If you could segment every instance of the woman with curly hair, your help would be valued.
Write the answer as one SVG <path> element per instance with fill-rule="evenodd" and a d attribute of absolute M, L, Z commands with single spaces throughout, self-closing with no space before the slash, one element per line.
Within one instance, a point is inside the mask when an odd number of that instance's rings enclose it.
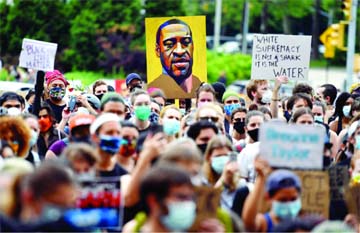
<path fill-rule="evenodd" d="M 14 152 L 16 156 L 21 157 L 26 157 L 29 150 L 31 134 L 31 130 L 26 123 L 22 118 L 18 117 L 2 116 L 4 117 L 0 117 L 0 139 L 5 140 L 10 146 Z"/>

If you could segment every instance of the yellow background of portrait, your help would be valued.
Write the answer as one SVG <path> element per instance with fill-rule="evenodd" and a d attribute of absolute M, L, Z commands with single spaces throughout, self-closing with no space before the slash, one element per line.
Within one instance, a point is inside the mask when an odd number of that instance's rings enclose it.
<path fill-rule="evenodd" d="M 163 23 L 168 20 L 173 19 L 178 19 L 183 21 L 189 25 L 191 29 L 194 48 L 193 57 L 193 61 L 192 74 L 196 76 L 203 82 L 207 82 L 206 50 L 206 27 L 205 16 L 189 16 L 185 17 L 167 17 L 145 18 L 146 44 L 147 73 L 147 83 L 149 83 L 158 77 L 162 72 L 162 67 L 161 63 L 160 58 L 156 56 L 155 47 L 156 49 L 156 35 L 158 27 Z"/>

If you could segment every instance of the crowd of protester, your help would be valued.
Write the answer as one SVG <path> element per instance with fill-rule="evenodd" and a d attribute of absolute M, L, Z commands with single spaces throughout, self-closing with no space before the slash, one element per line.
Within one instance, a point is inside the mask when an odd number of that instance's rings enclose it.
<path fill-rule="evenodd" d="M 212 232 L 273 231 L 277 232 L 300 231 L 326 232 L 336 230 L 340 232 L 359 232 L 358 218 L 348 211 L 345 201 L 330 202 L 329 220 L 320 215 L 303 214 L 301 202 L 302 185 L 298 176 L 291 170 L 271 168 L 268 161 L 259 156 L 259 128 L 267 121 L 280 121 L 290 124 L 322 125 L 326 130 L 323 158 L 323 170 L 336 166 L 346 166 L 351 174 L 349 184 L 360 184 L 360 83 L 353 84 L 351 89 L 342 92 L 330 83 L 314 88 L 305 83 L 296 83 L 291 96 L 280 96 L 279 89 L 289 80 L 285 77 L 277 77 L 273 84 L 266 80 L 251 80 L 246 88 L 246 96 L 225 88 L 223 83 L 204 83 L 198 88 L 194 99 L 168 100 L 161 89 L 146 90 L 146 84 L 138 74 L 129 74 L 126 79 L 128 95 L 122 96 L 102 80 L 96 81 L 88 91 L 73 91 L 63 74 L 57 70 L 46 72 L 37 71 L 35 87 L 25 97 L 12 91 L 0 94 L 0 231 L 85 231 L 108 230 L 103 228 L 91 228 L 91 223 L 85 226 L 73 225 L 66 217 L 66 211 L 75 208 L 79 195 L 80 183 L 98 178 L 116 177 L 121 184 L 121 223 L 115 231 L 132 232 L 150 232 L 189 231 Z M 199 187 L 207 187 L 220 192 L 213 213 L 199 213 L 197 198 Z M 268 207 L 263 211 L 262 200 L 266 201 Z"/>

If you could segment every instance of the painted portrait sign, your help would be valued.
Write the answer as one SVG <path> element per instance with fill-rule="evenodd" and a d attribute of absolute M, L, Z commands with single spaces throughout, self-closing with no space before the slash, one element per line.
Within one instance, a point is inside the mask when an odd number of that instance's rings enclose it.
<path fill-rule="evenodd" d="M 159 88 L 163 90 L 168 99 L 191 98 L 195 98 L 195 93 L 200 84 L 207 81 L 206 52 L 206 43 L 205 16 L 193 16 L 189 17 L 177 17 L 149 18 L 145 18 L 146 34 L 147 82 L 148 88 Z"/>

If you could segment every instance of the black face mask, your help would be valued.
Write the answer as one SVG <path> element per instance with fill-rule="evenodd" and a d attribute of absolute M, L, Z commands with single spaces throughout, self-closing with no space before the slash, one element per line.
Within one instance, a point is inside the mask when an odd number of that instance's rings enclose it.
<path fill-rule="evenodd" d="M 207 147 L 207 143 L 203 143 L 205 144 L 198 144 L 197 146 L 200 150 L 202 153 L 202 155 L 204 155 Z"/>
<path fill-rule="evenodd" d="M 101 101 L 102 98 L 104 94 L 97 94 L 99 95 L 94 95 Z"/>
<path fill-rule="evenodd" d="M 284 112 L 284 117 L 285 117 L 287 121 L 289 121 L 291 117 L 291 114 L 287 111 Z"/>
<path fill-rule="evenodd" d="M 259 128 L 255 128 L 257 129 L 249 130 L 247 132 L 248 134 L 253 141 L 256 142 L 258 141 Z"/>
<path fill-rule="evenodd" d="M 142 85 L 138 84 L 136 85 L 135 85 L 131 87 L 130 88 L 130 93 L 134 91 L 136 90 L 134 89 L 142 89 Z"/>
<path fill-rule="evenodd" d="M 233 127 L 236 131 L 236 132 L 240 134 L 244 134 L 245 132 L 245 127 L 244 129 L 245 125 L 245 122 L 241 121 L 237 121 L 239 122 L 235 122 Z"/>

